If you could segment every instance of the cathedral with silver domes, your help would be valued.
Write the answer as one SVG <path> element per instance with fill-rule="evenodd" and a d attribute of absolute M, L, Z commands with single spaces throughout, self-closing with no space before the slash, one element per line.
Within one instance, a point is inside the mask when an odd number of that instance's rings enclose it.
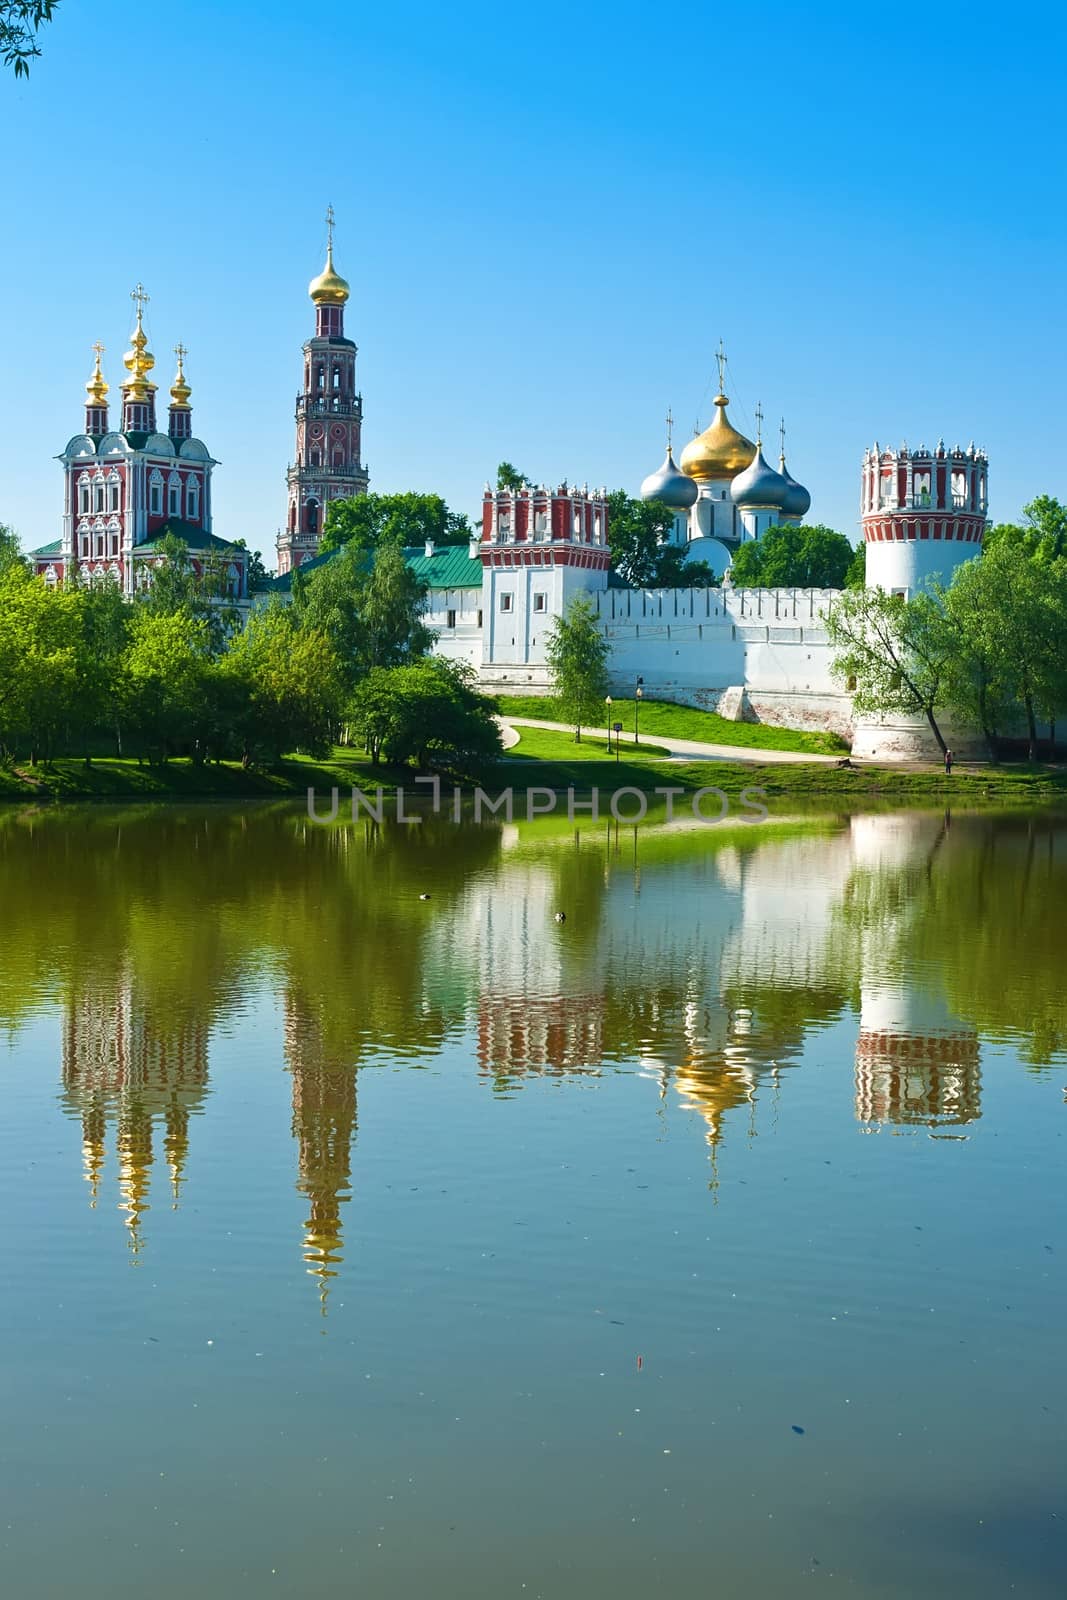
<path fill-rule="evenodd" d="M 658 470 L 645 478 L 640 488 L 641 499 L 670 509 L 675 514 L 669 540 L 684 550 L 687 561 L 706 563 L 719 579 L 724 575 L 735 551 L 747 540 L 759 539 L 771 526 L 800 522 L 811 506 L 810 493 L 786 470 L 783 423 L 778 471 L 765 460 L 762 444 L 762 416 L 757 407 L 757 438 L 755 443 L 736 430 L 729 420 L 725 390 L 725 353 L 720 342 L 718 355 L 719 389 L 714 401 L 715 413 L 709 426 L 690 441 L 682 452 L 680 466 L 674 459 L 669 415 L 666 459 Z"/>

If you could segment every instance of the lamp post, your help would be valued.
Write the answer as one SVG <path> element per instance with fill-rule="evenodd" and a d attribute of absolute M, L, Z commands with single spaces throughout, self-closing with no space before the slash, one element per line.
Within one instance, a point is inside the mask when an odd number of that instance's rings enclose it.
<path fill-rule="evenodd" d="M 640 705 L 643 695 L 643 677 L 639 676 L 636 681 L 635 694 L 635 718 L 634 741 L 636 746 L 638 744 L 639 724 L 639 711 Z"/>
<path fill-rule="evenodd" d="M 611 750 L 611 710 L 613 703 L 613 698 L 609 695 L 605 697 L 605 703 L 607 710 L 607 751 L 610 756 Z"/>

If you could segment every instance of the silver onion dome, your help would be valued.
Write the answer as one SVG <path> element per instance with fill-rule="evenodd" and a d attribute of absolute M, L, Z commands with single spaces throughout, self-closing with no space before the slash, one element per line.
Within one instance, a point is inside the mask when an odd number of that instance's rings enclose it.
<path fill-rule="evenodd" d="M 789 491 L 789 485 L 785 477 L 771 468 L 766 460 L 760 447 L 750 466 L 733 478 L 730 488 L 731 500 L 738 506 L 755 508 L 783 510 Z"/>
<path fill-rule="evenodd" d="M 651 501 L 674 510 L 688 510 L 698 498 L 699 490 L 697 483 L 678 468 L 674 460 L 672 450 L 668 447 L 666 458 L 659 469 L 645 478 L 640 487 L 640 496 L 643 501 Z"/>
<path fill-rule="evenodd" d="M 811 498 L 808 490 L 790 475 L 786 467 L 784 453 L 779 460 L 779 474 L 788 485 L 788 495 L 781 508 L 786 516 L 804 517 L 810 508 Z"/>

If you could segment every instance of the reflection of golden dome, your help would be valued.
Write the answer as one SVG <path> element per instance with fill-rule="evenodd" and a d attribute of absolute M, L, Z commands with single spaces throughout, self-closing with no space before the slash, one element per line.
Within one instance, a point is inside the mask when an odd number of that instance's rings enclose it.
<path fill-rule="evenodd" d="M 85 386 L 89 400 L 89 404 L 95 406 L 105 406 L 109 387 L 102 374 L 101 367 L 101 357 L 104 348 L 100 343 L 93 347 L 95 351 L 95 367 L 90 379 Z"/>
<path fill-rule="evenodd" d="M 734 429 L 727 416 L 726 409 L 728 402 L 724 393 L 715 397 L 716 414 L 708 428 L 688 444 L 683 451 L 679 463 L 682 472 L 699 481 L 731 479 L 750 465 L 756 454 L 756 445 Z"/>
<path fill-rule="evenodd" d="M 334 267 L 331 242 L 328 247 L 326 264 L 322 273 L 312 280 L 309 285 L 309 296 L 316 305 L 344 305 L 350 296 L 350 286 L 336 271 Z"/>

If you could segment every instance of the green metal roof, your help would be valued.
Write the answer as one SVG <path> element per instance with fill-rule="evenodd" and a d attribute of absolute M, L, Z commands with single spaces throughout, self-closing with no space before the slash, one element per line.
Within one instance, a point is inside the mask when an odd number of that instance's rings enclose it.
<path fill-rule="evenodd" d="M 455 589 L 480 589 L 482 585 L 482 565 L 479 559 L 470 557 L 467 542 L 462 545 L 441 547 L 428 557 L 423 546 L 403 548 L 403 554 L 408 567 L 432 590 Z M 324 566 L 339 554 L 339 549 L 315 556 L 301 563 L 299 570 L 305 576 Z M 292 571 L 271 579 L 264 587 L 264 592 L 291 593 L 293 575 Z"/>
<path fill-rule="evenodd" d="M 481 589 L 483 573 L 480 559 L 470 557 L 466 543 L 462 545 L 441 547 L 428 557 L 422 548 L 404 548 L 404 555 L 408 566 L 432 589 Z"/>
<path fill-rule="evenodd" d="M 209 550 L 224 551 L 232 551 L 236 548 L 232 542 L 223 539 L 181 519 L 170 518 L 153 540 L 134 546 L 134 554 L 153 554 L 158 552 L 164 539 L 170 536 L 176 537 L 191 551 Z"/>
<path fill-rule="evenodd" d="M 28 559 L 46 559 L 62 554 L 62 539 L 53 542 L 45 546 L 27 553 Z"/>

